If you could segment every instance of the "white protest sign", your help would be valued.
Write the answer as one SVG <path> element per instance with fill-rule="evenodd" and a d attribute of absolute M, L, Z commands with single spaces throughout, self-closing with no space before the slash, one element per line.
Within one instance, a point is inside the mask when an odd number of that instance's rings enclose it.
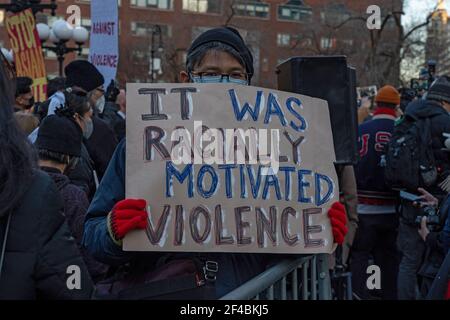
<path fill-rule="evenodd" d="M 132 231 L 124 240 L 123 250 L 140 251 L 236 252 L 275 253 L 330 253 L 333 246 L 331 227 L 327 214 L 329 207 L 338 200 L 339 192 L 334 164 L 335 158 L 329 112 L 326 101 L 296 94 L 254 87 L 225 84 L 127 84 L 127 101 L 130 107 L 127 111 L 126 182 L 126 198 L 147 199 L 149 216 L 147 230 Z"/>
<path fill-rule="evenodd" d="M 115 79 L 119 60 L 118 35 L 118 5 L 117 0 L 91 0 L 91 19 L 92 23 L 91 28 L 89 61 L 95 65 L 105 78 L 105 87 L 107 87 L 111 80 Z"/>

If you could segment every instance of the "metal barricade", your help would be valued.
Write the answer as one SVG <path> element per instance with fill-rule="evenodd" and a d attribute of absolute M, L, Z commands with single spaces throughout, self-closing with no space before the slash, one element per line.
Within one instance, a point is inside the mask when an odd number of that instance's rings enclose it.
<path fill-rule="evenodd" d="M 284 260 L 247 282 L 221 298 L 221 300 L 318 300 L 331 300 L 331 287 L 329 270 L 328 265 L 328 257 L 325 253 L 317 255 L 310 255 L 290 260 Z"/>

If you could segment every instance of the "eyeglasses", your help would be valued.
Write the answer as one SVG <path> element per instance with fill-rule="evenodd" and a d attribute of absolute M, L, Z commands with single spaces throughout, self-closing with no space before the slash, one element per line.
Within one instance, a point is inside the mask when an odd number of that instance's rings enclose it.
<path fill-rule="evenodd" d="M 220 82 L 223 82 L 225 78 L 228 81 L 230 81 L 230 78 L 244 81 L 248 81 L 249 79 L 249 75 L 248 73 L 236 71 L 229 74 L 223 74 L 216 72 L 190 72 L 191 79 L 193 77 L 199 77 L 203 82 L 204 78 L 219 78 L 220 76 Z"/>

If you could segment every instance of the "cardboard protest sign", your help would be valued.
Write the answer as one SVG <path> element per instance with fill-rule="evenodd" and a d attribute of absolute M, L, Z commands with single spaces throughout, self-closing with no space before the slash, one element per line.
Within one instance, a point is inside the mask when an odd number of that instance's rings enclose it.
<path fill-rule="evenodd" d="M 117 0 L 91 0 L 91 16 L 92 24 L 90 40 L 90 48 L 89 61 L 96 66 L 99 71 L 105 78 L 105 87 L 107 87 L 111 80 L 115 79 L 119 60 L 118 35 L 118 4 Z"/>
<path fill-rule="evenodd" d="M 127 135 L 126 158 L 126 198 L 147 199 L 150 224 L 147 229 L 130 233 L 124 240 L 124 250 L 143 251 L 232 252 L 279 253 L 320 253 L 332 251 L 333 241 L 327 210 L 338 198 L 339 192 L 334 164 L 335 158 L 329 114 L 326 101 L 290 93 L 247 86 L 224 84 L 127 84 Z"/>
<path fill-rule="evenodd" d="M 18 77 L 25 76 L 30 77 L 33 81 L 32 89 L 35 101 L 42 102 L 47 99 L 46 94 L 47 80 L 46 75 L 45 64 L 43 56 L 41 44 L 35 25 L 35 20 L 31 8 L 7 17 L 5 21 L 6 30 L 7 30 L 12 50 L 13 50 L 16 69 L 16 74 Z"/>

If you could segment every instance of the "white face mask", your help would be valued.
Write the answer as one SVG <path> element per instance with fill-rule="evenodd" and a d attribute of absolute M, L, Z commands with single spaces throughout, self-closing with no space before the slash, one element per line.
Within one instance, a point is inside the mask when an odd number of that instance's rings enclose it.
<path fill-rule="evenodd" d="M 105 101 L 105 96 L 103 95 L 96 101 L 95 106 L 96 110 L 101 114 L 103 113 L 105 107 L 106 99 Z"/>

